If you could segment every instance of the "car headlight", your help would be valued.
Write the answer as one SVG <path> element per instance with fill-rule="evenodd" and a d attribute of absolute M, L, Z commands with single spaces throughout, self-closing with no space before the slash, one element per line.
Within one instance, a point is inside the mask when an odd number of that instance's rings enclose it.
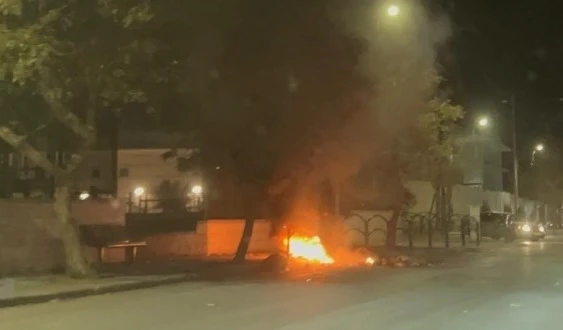
<path fill-rule="evenodd" d="M 531 232 L 531 229 L 530 225 L 526 224 L 522 226 L 521 229 L 524 232 Z"/>
<path fill-rule="evenodd" d="M 540 232 L 543 232 L 541 233 L 545 232 L 545 229 L 543 225 L 540 225 L 538 228 Z"/>

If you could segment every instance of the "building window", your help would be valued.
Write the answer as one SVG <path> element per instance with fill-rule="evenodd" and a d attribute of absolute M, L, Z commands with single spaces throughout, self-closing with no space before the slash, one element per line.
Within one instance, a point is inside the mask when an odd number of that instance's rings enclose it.
<path fill-rule="evenodd" d="M 119 171 L 119 177 L 128 177 L 129 175 L 129 169 L 127 168 L 121 168 Z"/>
<path fill-rule="evenodd" d="M 91 174 L 91 178 L 95 179 L 99 179 L 101 176 L 101 171 L 99 169 L 95 169 L 93 170 L 92 170 Z"/>

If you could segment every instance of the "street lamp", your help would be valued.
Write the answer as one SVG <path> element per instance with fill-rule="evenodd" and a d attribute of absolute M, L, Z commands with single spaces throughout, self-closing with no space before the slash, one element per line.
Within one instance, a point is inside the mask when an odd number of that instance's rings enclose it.
<path fill-rule="evenodd" d="M 518 156 L 517 147 L 516 118 L 516 99 L 514 94 L 512 94 L 509 100 L 503 100 L 502 103 L 510 106 L 512 117 L 511 115 L 512 129 L 512 150 L 513 176 L 513 209 L 514 215 L 518 214 L 519 206 L 519 171 Z"/>
<path fill-rule="evenodd" d="M 395 17 L 399 15 L 401 11 L 399 7 L 396 5 L 389 5 L 387 9 L 387 15 L 390 17 Z"/>
<path fill-rule="evenodd" d="M 478 121 L 477 123 L 479 127 L 487 127 L 489 124 L 489 119 L 486 117 L 481 117 Z"/>
<path fill-rule="evenodd" d="M 475 123 L 473 126 L 473 131 L 472 129 L 473 135 L 476 135 L 477 133 L 477 129 L 482 129 L 487 128 L 491 124 L 488 116 L 482 116 L 477 118 L 476 119 Z"/>
<path fill-rule="evenodd" d="M 84 191 L 79 194 L 79 199 L 82 201 L 87 200 L 90 196 L 89 192 L 85 191 Z"/>
<path fill-rule="evenodd" d="M 488 127 L 490 124 L 489 118 L 486 116 L 482 116 L 477 118 L 476 118 L 472 131 L 473 156 L 475 162 L 479 164 L 478 168 L 480 172 L 481 181 L 481 185 L 483 185 L 483 178 L 485 158 L 485 152 L 486 146 L 485 141 L 480 138 L 477 138 L 477 131 L 478 129 L 482 130 Z"/>
<path fill-rule="evenodd" d="M 201 195 L 203 191 L 203 189 L 201 185 L 196 185 L 192 187 L 191 192 L 196 195 Z"/>
<path fill-rule="evenodd" d="M 537 144 L 534 148 L 532 153 L 531 166 L 534 166 L 535 160 L 535 156 L 537 152 L 541 152 L 544 151 L 544 145 L 542 144 Z"/>
<path fill-rule="evenodd" d="M 140 197 L 145 194 L 145 189 L 142 187 L 136 187 L 133 192 L 133 193 L 136 197 Z"/>

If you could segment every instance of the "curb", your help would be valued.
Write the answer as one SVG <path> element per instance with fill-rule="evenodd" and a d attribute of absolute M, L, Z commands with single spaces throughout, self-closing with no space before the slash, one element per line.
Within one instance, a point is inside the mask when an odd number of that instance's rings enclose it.
<path fill-rule="evenodd" d="M 131 291 L 181 283 L 193 280 L 193 276 L 188 275 L 180 277 L 142 282 L 136 282 L 112 285 L 105 287 L 83 289 L 72 291 L 68 291 L 42 295 L 30 296 L 25 296 L 6 299 L 0 299 L 0 309 L 5 308 L 28 305 L 39 304 L 56 301 L 78 299 L 93 296 Z"/>

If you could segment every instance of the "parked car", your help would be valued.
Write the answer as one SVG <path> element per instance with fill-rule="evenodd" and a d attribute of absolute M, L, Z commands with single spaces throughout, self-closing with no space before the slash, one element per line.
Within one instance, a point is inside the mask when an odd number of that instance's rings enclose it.
<path fill-rule="evenodd" d="M 509 239 L 529 239 L 533 241 L 538 241 L 544 239 L 546 234 L 546 228 L 541 222 L 537 221 L 523 220 L 515 221 L 509 226 Z"/>

